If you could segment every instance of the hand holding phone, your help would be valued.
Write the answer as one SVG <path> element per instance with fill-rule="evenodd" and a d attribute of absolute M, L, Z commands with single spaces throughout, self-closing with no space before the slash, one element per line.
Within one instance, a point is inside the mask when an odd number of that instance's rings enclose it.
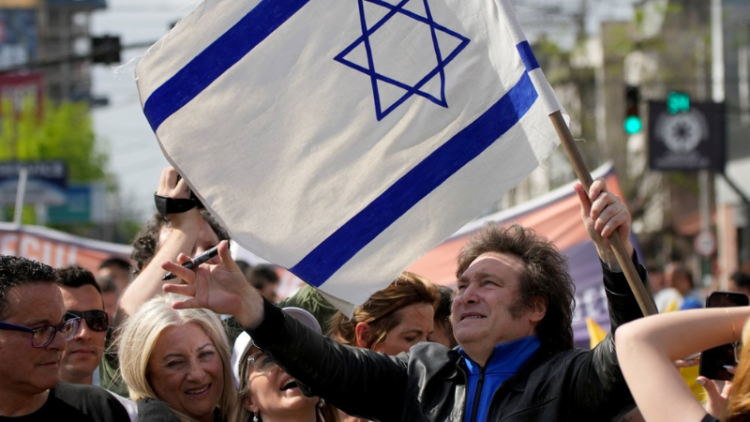
<path fill-rule="evenodd" d="M 733 374 L 727 369 L 736 366 L 738 356 L 735 355 L 735 344 L 730 343 L 701 352 L 699 374 L 713 380 L 732 380 Z M 717 307 L 748 306 L 749 302 L 748 296 L 742 293 L 716 291 L 711 293 L 708 297 L 706 303 L 706 308 Z M 740 331 L 737 335 L 742 336 Z"/>

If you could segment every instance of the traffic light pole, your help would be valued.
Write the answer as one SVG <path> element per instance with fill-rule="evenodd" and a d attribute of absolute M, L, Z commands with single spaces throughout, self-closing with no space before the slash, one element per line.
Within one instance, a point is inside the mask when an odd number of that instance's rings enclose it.
<path fill-rule="evenodd" d="M 658 313 L 652 298 L 645 288 L 635 267 L 620 238 L 616 236 L 612 236 L 608 239 L 612 247 L 613 252 L 623 272 L 644 316 L 652 315 Z M 560 111 L 556 111 L 549 116 L 580 182 L 588 195 L 589 190 L 593 182 L 593 179 L 575 143 L 569 129 L 564 120 Z"/>

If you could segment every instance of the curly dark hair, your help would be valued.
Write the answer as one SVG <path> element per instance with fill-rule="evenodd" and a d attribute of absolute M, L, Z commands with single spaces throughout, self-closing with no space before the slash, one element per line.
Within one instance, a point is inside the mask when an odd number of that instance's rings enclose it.
<path fill-rule="evenodd" d="M 133 270 L 134 274 L 138 274 L 151 260 L 155 255 L 158 248 L 158 240 L 160 231 L 165 225 L 169 226 L 169 220 L 158 213 L 155 213 L 151 221 L 147 222 L 135 237 L 133 244 L 133 250 L 131 257 L 137 266 Z M 210 226 L 220 241 L 230 239 L 226 231 L 205 209 L 201 209 L 201 213 L 204 219 Z"/>
<path fill-rule="evenodd" d="M 56 279 L 55 270 L 50 266 L 26 258 L 4 255 L 0 255 L 0 319 L 4 319 L 7 315 L 7 294 L 12 288 L 33 283 L 54 283 Z"/>
<path fill-rule="evenodd" d="M 524 263 L 524 269 L 521 277 L 519 289 L 520 296 L 518 300 L 519 309 L 528 309 L 533 305 L 533 298 L 542 297 L 547 300 L 547 310 L 545 316 L 536 328 L 542 347 L 549 352 L 568 350 L 573 348 L 572 316 L 575 305 L 575 286 L 569 274 L 566 260 L 552 243 L 532 230 L 524 228 L 516 224 L 506 226 L 496 223 L 489 223 L 471 237 L 459 255 L 457 277 L 461 277 L 473 261 L 483 254 L 493 252 L 514 255 L 520 258 Z"/>

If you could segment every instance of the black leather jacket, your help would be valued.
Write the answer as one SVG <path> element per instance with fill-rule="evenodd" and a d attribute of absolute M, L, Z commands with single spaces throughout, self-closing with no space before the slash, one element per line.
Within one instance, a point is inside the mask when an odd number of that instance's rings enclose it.
<path fill-rule="evenodd" d="M 292 318 L 286 318 L 280 309 L 266 302 L 264 322 L 256 329 L 250 332 L 255 344 L 272 357 L 291 375 L 297 379 L 306 394 L 323 397 L 348 414 L 375 421 L 392 422 L 450 421 L 463 422 L 466 405 L 466 371 L 463 359 L 456 350 L 449 350 L 441 345 L 427 342 L 414 346 L 409 353 L 391 357 L 368 350 L 343 346 L 312 331 Z M 487 421 L 609 421 L 634 406 L 617 361 L 614 341 L 611 334 L 593 350 L 573 349 L 553 354 L 541 349 L 514 375 L 503 383 L 493 395 Z M 643 316 L 623 274 L 610 272 L 602 265 L 613 333 L 619 325 Z M 644 282 L 647 273 L 634 256 L 634 261 Z"/>

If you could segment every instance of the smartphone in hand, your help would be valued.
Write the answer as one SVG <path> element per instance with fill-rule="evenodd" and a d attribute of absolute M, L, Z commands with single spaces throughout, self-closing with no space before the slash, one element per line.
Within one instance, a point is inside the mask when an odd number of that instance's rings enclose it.
<path fill-rule="evenodd" d="M 733 374 L 728 372 L 725 366 L 736 366 L 734 344 L 730 343 L 701 352 L 699 374 L 713 380 L 732 380 Z M 717 291 L 711 293 L 706 300 L 706 308 L 717 307 L 748 306 L 749 302 L 748 296 L 742 293 Z M 741 329 L 736 334 L 739 342 L 742 333 Z"/>

